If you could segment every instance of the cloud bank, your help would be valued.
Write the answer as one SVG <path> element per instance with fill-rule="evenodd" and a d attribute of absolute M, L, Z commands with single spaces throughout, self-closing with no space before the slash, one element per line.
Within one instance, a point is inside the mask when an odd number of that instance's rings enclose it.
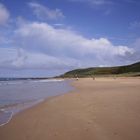
<path fill-rule="evenodd" d="M 53 75 L 67 71 L 76 68 L 88 67 L 99 66 L 110 66 L 126 64 L 133 62 L 139 59 L 139 54 L 140 54 L 138 45 L 140 40 L 137 40 L 137 43 L 133 44 L 134 48 L 122 45 L 115 45 L 110 41 L 106 38 L 88 38 L 80 34 L 73 30 L 68 29 L 61 26 L 58 29 L 54 24 L 50 24 L 47 22 L 28 21 L 20 20 L 19 23 L 17 19 L 16 24 L 16 28 L 12 29 L 12 35 L 6 37 L 0 38 L 2 42 L 0 49 L 0 69 L 13 70 L 29 70 L 38 71 L 42 70 L 50 73 L 50 71 L 56 71 L 50 74 Z M 33 9 L 37 16 L 42 17 L 42 13 L 48 17 L 46 18 L 55 19 L 60 17 L 64 15 L 55 9 L 55 11 L 49 10 L 36 3 L 30 3 L 30 5 Z M 2 20 L 1 16 L 0 16 L 2 24 L 8 20 L 9 16 Z M 52 12 L 54 14 L 48 14 L 48 12 Z M 2 9 L 6 9 L 2 5 Z"/>
<path fill-rule="evenodd" d="M 104 38 L 94 39 L 96 38 L 89 39 L 78 34 L 73 31 L 65 29 L 56 28 L 46 23 L 33 22 L 31 23 L 25 23 L 18 27 L 14 32 L 14 38 L 13 36 L 14 44 L 14 49 L 5 48 L 5 59 L 1 61 L 0 65 L 5 66 L 10 66 L 13 68 L 25 68 L 48 69 L 70 69 L 80 67 L 84 67 L 104 65 L 108 65 L 121 64 L 122 60 L 128 55 L 134 54 L 134 50 L 125 46 L 116 46 L 111 43 L 108 39 Z M 9 53 L 13 53 L 13 55 L 9 55 Z M 8 56 L 12 56 L 11 58 Z"/>

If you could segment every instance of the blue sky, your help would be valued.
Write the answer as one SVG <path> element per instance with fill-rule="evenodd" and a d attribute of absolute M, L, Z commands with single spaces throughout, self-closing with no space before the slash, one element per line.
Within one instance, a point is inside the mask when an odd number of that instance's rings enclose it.
<path fill-rule="evenodd" d="M 6 77 L 7 76 L 21 77 L 26 76 L 50 76 L 59 74 L 72 69 L 85 67 L 100 66 L 109 66 L 129 64 L 140 60 L 140 47 L 139 49 L 140 41 L 140 0 L 64 0 L 26 0 L 22 1 L 16 0 L 8 1 L 10 0 L 0 0 L 0 76 Z"/>

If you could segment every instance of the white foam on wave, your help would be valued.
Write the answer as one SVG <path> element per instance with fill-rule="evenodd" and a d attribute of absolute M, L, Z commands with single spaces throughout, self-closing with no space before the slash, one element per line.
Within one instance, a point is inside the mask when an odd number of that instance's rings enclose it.
<path fill-rule="evenodd" d="M 1 109 L 0 111 L 7 114 L 8 113 L 10 113 L 10 115 L 7 120 L 4 120 L 6 121 L 1 124 L 0 123 L 0 127 L 5 125 L 10 122 L 12 118 L 14 113 L 11 111 L 5 111 L 5 109 Z"/>
<path fill-rule="evenodd" d="M 4 110 L 4 108 L 0 109 L 0 111 L 6 114 L 10 113 L 8 114 L 10 114 L 8 118 L 7 119 L 6 118 L 4 122 L 0 124 L 0 127 L 5 125 L 9 123 L 14 115 L 24 110 L 26 110 L 26 109 L 31 107 L 44 101 L 46 99 L 39 99 L 37 100 L 25 103 L 23 106 L 22 103 L 19 103 L 17 106 L 5 108 Z"/>
<path fill-rule="evenodd" d="M 13 85 L 22 84 L 26 82 L 24 81 L 3 81 L 5 82 L 0 82 L 0 86 L 7 85 Z"/>
<path fill-rule="evenodd" d="M 23 80 L 19 81 L 2 81 L 0 82 L 0 86 L 7 85 L 11 85 L 22 84 L 30 82 L 38 82 L 42 83 L 49 82 L 60 82 L 65 80 L 62 79 L 43 79 L 39 80 L 25 80 L 21 81 Z"/>
<path fill-rule="evenodd" d="M 60 82 L 65 80 L 62 79 L 45 79 L 41 80 L 33 80 L 33 82 Z"/>

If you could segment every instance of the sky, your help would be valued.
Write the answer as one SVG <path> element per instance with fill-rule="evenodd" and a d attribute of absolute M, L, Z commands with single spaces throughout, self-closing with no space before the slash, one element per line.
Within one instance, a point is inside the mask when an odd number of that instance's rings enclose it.
<path fill-rule="evenodd" d="M 0 0 L 0 77 L 42 77 L 55 76 L 76 68 L 96 67 L 126 65 L 140 61 L 140 0 L 26 0 L 22 1 L 18 0 Z"/>

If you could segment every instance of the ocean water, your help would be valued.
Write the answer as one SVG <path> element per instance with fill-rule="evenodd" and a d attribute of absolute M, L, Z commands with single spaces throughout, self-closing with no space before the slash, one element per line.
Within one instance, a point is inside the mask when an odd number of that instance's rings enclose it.
<path fill-rule="evenodd" d="M 49 97 L 60 95 L 68 92 L 74 89 L 72 88 L 74 87 L 70 86 L 70 80 L 62 80 L 51 79 L 47 80 L 20 80 L 0 81 L 0 126 L 2 126 L 9 122 L 13 116 L 14 115 L 19 112 L 24 110 L 40 102 L 41 102 Z"/>

